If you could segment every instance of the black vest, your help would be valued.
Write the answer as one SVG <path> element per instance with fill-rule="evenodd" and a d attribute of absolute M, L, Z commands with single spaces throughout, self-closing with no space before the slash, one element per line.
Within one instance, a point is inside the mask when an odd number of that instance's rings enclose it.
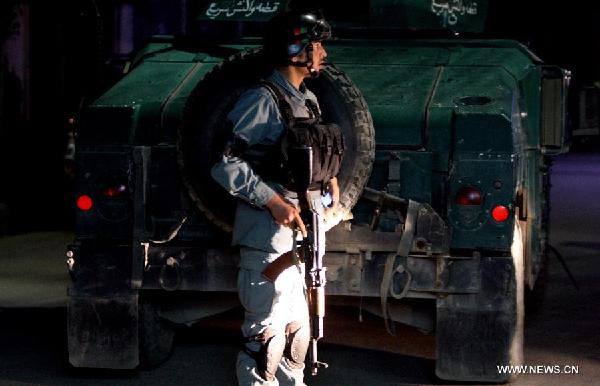
<path fill-rule="evenodd" d="M 297 191 L 299 185 L 311 190 L 324 189 L 329 180 L 338 174 L 345 148 L 342 130 L 337 124 L 326 124 L 322 122 L 322 117 L 316 104 L 310 98 L 305 101 L 312 116 L 308 118 L 302 118 L 294 117 L 292 109 L 279 87 L 270 81 L 263 81 L 259 84 L 266 88 L 272 93 L 278 104 L 279 110 L 283 119 L 284 129 L 277 143 L 273 145 L 257 145 L 249 146 L 238 139 L 232 145 L 233 153 L 248 162 L 252 168 L 263 180 L 276 182 L 281 184 L 288 190 Z M 312 150 L 312 158 L 309 162 L 298 149 L 307 149 L 309 146 Z M 307 162 L 311 165 L 308 171 Z"/>

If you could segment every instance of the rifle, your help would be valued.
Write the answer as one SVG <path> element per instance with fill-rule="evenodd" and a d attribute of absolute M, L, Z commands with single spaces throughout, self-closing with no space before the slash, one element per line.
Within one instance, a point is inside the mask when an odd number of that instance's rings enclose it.
<path fill-rule="evenodd" d="M 310 350 L 311 374 L 316 375 L 320 367 L 327 368 L 329 364 L 318 361 L 317 342 L 323 335 L 323 319 L 325 315 L 325 269 L 319 248 L 320 227 L 318 215 L 314 208 L 310 205 L 308 198 L 308 190 L 312 177 L 312 147 L 302 146 L 289 151 L 290 159 L 295 159 L 290 169 L 292 174 L 298 196 L 300 209 L 300 216 L 306 227 L 307 237 L 301 241 L 300 246 L 305 263 L 306 296 L 309 310 L 311 335 Z"/>

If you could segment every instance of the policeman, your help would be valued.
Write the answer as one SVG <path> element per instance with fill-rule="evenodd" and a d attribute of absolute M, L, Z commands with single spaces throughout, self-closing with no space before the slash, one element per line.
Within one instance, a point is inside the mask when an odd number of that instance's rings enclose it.
<path fill-rule="evenodd" d="M 243 93 L 228 116 L 233 128 L 233 140 L 221 159 L 211 170 L 212 177 L 235 197 L 239 197 L 233 232 L 233 244 L 240 246 L 240 269 L 238 279 L 239 298 L 245 309 L 245 318 L 241 329 L 247 341 L 237 360 L 237 376 L 240 385 L 303 385 L 304 362 L 310 339 L 308 312 L 304 291 L 304 276 L 302 263 L 285 269 L 274 281 L 269 281 L 262 274 L 266 267 L 293 247 L 293 228 L 306 235 L 306 229 L 299 215 L 296 193 L 287 189 L 279 182 L 260 172 L 243 156 L 244 150 L 253 149 L 266 165 L 270 160 L 267 155 L 282 135 L 286 122 L 279 108 L 277 97 L 270 88 L 260 85 Z M 264 48 L 275 69 L 266 81 L 278 88 L 291 108 L 295 118 L 312 118 L 310 105 L 319 107 L 316 97 L 303 83 L 304 79 L 318 75 L 327 55 L 321 41 L 330 37 L 330 28 L 327 22 L 314 14 L 285 12 L 274 17 L 268 25 Z M 337 203 L 340 195 L 336 177 L 329 182 L 330 211 Z M 309 192 L 313 208 L 323 215 L 322 192 Z M 321 234 L 320 250 L 324 253 L 324 234 Z"/>

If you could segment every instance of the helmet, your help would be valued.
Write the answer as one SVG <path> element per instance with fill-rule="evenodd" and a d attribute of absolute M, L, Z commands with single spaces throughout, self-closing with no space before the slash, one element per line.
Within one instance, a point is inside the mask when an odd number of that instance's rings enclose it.
<path fill-rule="evenodd" d="M 318 17 L 312 13 L 306 13 L 284 12 L 276 16 L 269 22 L 264 39 L 264 49 L 270 57 L 277 64 L 289 64 L 290 58 L 299 54 L 312 42 L 325 40 L 331 37 L 331 26 L 323 19 Z"/>

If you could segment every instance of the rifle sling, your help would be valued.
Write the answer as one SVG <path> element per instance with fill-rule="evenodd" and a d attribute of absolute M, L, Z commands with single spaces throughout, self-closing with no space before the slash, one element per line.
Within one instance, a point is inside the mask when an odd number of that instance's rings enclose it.
<path fill-rule="evenodd" d="M 296 250 L 296 257 L 294 254 L 294 250 L 286 252 L 273 261 L 267 265 L 267 266 L 262 272 L 262 276 L 273 283 L 283 271 L 290 267 L 298 264 L 303 261 L 302 250 Z"/>

